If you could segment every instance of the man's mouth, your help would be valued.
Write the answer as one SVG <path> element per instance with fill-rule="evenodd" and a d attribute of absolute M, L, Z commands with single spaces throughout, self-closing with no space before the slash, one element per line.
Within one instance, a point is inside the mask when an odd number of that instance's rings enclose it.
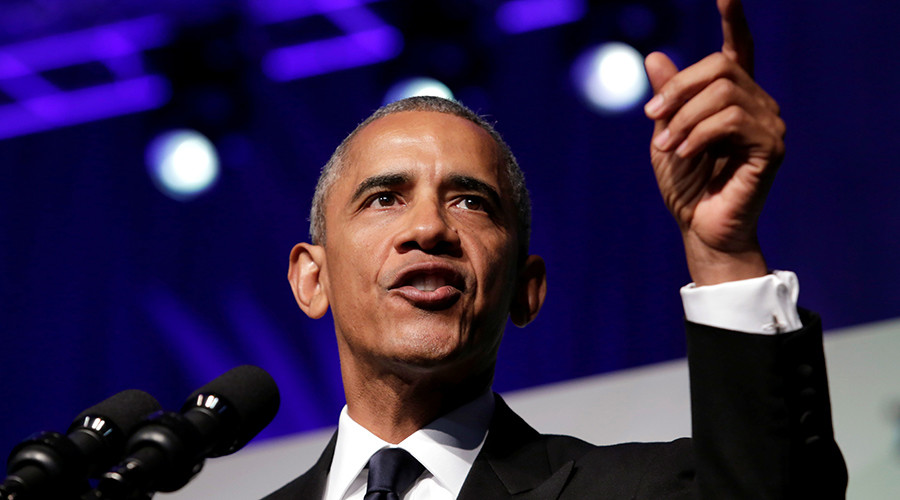
<path fill-rule="evenodd" d="M 434 291 L 443 286 L 447 286 L 446 282 L 441 276 L 425 275 L 417 275 L 410 281 L 409 285 L 421 291 Z"/>
<path fill-rule="evenodd" d="M 464 276 L 453 268 L 446 265 L 434 263 L 425 263 L 411 266 L 405 269 L 398 275 L 389 288 L 390 292 L 400 296 L 417 307 L 428 309 L 442 309 L 453 305 L 466 289 Z"/>

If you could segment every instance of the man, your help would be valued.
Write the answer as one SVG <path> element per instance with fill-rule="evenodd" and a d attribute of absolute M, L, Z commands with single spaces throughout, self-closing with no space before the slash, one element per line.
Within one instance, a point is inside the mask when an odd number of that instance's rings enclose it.
<path fill-rule="evenodd" d="M 655 123 L 650 155 L 662 195 L 681 229 L 693 285 L 683 292 L 689 333 L 694 437 L 673 442 L 596 447 L 570 437 L 539 435 L 490 392 L 497 351 L 507 317 L 521 327 L 538 315 L 547 289 L 542 258 L 528 254 L 529 203 L 520 171 L 506 145 L 488 124 L 460 105 L 434 98 L 410 99 L 386 106 L 360 125 L 338 148 L 319 180 L 311 216 L 313 244 L 301 243 L 291 253 L 289 280 L 300 308 L 315 319 L 332 307 L 347 402 L 335 436 L 313 469 L 267 498 L 377 499 L 382 498 L 433 499 L 532 498 L 843 498 L 847 472 L 833 439 L 818 319 L 796 310 L 796 282 L 790 273 L 770 275 L 756 239 L 756 221 L 785 148 L 777 104 L 751 79 L 752 41 L 738 0 L 719 0 L 724 36 L 723 50 L 680 72 L 664 54 L 647 56 L 646 67 L 655 94 L 644 110 Z M 368 490 L 380 477 L 382 449 L 392 448 L 412 473 L 390 498 Z"/>

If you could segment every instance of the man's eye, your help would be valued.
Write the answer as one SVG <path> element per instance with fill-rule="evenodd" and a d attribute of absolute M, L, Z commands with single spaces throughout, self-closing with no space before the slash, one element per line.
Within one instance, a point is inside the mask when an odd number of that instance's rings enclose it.
<path fill-rule="evenodd" d="M 370 207 L 375 208 L 384 208 L 392 206 L 397 204 L 397 198 L 394 194 L 388 193 L 382 193 L 373 197 L 369 205 Z"/>
<path fill-rule="evenodd" d="M 476 196 L 466 196 L 461 198 L 457 204 L 457 206 L 466 210 L 482 211 L 486 211 L 486 205 L 484 199 L 480 197 Z"/>

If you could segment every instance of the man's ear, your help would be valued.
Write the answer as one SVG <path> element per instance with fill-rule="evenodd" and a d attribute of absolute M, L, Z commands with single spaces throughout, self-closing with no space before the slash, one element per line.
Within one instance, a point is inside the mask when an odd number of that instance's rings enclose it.
<path fill-rule="evenodd" d="M 323 247 L 306 243 L 299 243 L 291 250 L 288 274 L 288 279 L 297 303 L 306 315 L 313 319 L 321 318 L 328 309 L 329 303 L 322 281 L 323 277 L 321 272 L 325 265 L 325 253 Z"/>
<path fill-rule="evenodd" d="M 537 315 L 544 301 L 546 294 L 546 267 L 542 257 L 535 255 L 529 255 L 519 272 L 516 283 L 516 289 L 510 309 L 510 318 L 516 326 L 523 327 L 532 321 Z"/>

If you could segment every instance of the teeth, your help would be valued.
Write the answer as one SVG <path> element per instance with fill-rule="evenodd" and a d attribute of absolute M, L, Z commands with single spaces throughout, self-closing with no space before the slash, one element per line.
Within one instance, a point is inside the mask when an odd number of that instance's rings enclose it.
<path fill-rule="evenodd" d="M 438 277 L 434 276 L 417 276 L 410 285 L 421 291 L 433 291 L 439 288 L 444 285 L 443 280 Z"/>

